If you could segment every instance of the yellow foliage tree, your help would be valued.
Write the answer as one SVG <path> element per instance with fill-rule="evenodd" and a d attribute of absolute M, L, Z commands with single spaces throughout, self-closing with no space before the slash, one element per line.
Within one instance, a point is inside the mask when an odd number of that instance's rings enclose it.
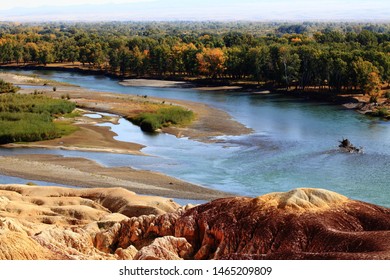
<path fill-rule="evenodd" d="M 219 75 L 223 73 L 225 60 L 226 60 L 223 50 L 220 48 L 204 48 L 201 52 L 196 55 L 199 67 L 199 72 L 208 76 L 212 78 L 217 78 L 218 76 Z"/>
<path fill-rule="evenodd" d="M 378 73 L 373 71 L 369 73 L 367 77 L 367 83 L 365 84 L 363 89 L 365 93 L 369 94 L 370 96 L 371 101 L 376 102 L 379 96 L 380 91 L 381 87 L 381 79 Z"/>

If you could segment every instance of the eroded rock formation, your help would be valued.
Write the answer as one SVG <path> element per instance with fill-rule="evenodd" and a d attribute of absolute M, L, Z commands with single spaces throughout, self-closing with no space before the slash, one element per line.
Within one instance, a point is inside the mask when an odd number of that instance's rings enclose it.
<path fill-rule="evenodd" d="M 109 241 L 97 238 L 101 232 L 114 232 L 118 222 L 134 216 L 151 215 L 161 215 L 167 212 L 175 211 L 180 206 L 169 199 L 147 196 L 139 196 L 134 193 L 121 188 L 107 189 L 75 189 L 55 187 L 45 187 L 18 185 L 0 185 L 0 259 L 123 259 L 136 254 L 139 250 L 118 250 L 117 254 L 108 247 Z"/>
<path fill-rule="evenodd" d="M 344 196 L 323 189 L 298 189 L 283 193 L 273 193 L 255 198 L 237 197 L 219 199 L 196 207 L 180 207 L 168 199 L 138 196 L 123 189 L 75 190 L 60 188 L 52 188 L 39 195 L 45 187 L 12 186 L 0 186 L 0 259 L 166 259 L 170 260 L 185 259 L 390 259 L 390 209 L 362 202 L 351 200 Z"/>
<path fill-rule="evenodd" d="M 184 237 L 193 245 L 195 252 L 194 259 L 347 259 L 390 259 L 390 210 L 366 203 L 350 200 L 343 196 L 326 190 L 310 189 L 298 189 L 285 193 L 275 193 L 255 198 L 231 198 L 221 199 L 192 209 L 185 213 L 176 223 L 176 236 Z"/>

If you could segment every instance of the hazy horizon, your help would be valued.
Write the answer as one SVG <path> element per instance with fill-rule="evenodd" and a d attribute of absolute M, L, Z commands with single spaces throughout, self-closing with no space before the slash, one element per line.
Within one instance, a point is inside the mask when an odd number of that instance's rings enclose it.
<path fill-rule="evenodd" d="M 201 0 L 196 1 L 176 0 L 86 0 L 71 1 L 59 0 L 54 2 L 47 0 L 38 0 L 33 2 L 25 0 L 17 0 L 0 4 L 0 21 L 132 21 L 200 21 L 204 20 L 217 21 L 339 21 L 366 21 L 377 22 L 390 21 L 390 1 L 376 0 L 371 1 L 361 0 L 349 0 L 339 1 L 333 0 L 319 1 L 297 0 L 299 1 L 277 0 L 272 1 L 264 0 L 244 0 L 240 1 L 232 0 L 217 0 L 213 1 Z"/>

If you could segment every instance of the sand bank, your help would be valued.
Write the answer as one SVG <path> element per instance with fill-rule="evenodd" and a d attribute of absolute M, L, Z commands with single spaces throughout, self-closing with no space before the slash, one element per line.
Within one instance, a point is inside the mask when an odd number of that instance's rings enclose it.
<path fill-rule="evenodd" d="M 65 157 L 54 155 L 26 155 L 4 156 L 0 156 L 0 173 L 5 175 L 19 177 L 32 180 L 55 182 L 60 184 L 77 186 L 82 187 L 98 187 L 102 188 L 121 187 L 139 194 L 156 195 L 167 197 L 200 200 L 207 200 L 229 196 L 229 194 L 224 192 L 209 189 L 176 179 L 156 172 L 135 170 L 129 167 L 119 167 L 111 168 L 105 167 L 87 159 L 81 158 Z"/>
<path fill-rule="evenodd" d="M 183 87 L 187 87 L 191 86 L 191 84 L 187 82 L 181 81 L 171 81 L 165 80 L 145 79 L 126 79 L 120 82 L 120 84 L 124 86 L 141 87 L 147 87 L 166 88 Z"/>

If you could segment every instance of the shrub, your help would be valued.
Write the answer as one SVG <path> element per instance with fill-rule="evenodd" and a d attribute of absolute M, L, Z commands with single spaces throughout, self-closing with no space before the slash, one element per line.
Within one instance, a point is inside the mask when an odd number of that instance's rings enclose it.
<path fill-rule="evenodd" d="M 388 99 L 390 99 L 390 91 L 389 89 L 386 93 L 385 91 L 384 97 Z"/>
<path fill-rule="evenodd" d="M 374 95 L 371 95 L 370 98 L 369 102 L 372 103 L 377 103 L 378 101 L 378 96 Z"/>
<path fill-rule="evenodd" d="M 166 108 L 162 108 L 152 113 L 143 113 L 136 117 L 130 119 L 133 123 L 140 126 L 141 130 L 148 132 L 154 132 L 159 129 L 165 126 L 169 126 L 173 124 L 176 125 L 183 125 L 191 122 L 194 116 L 193 112 L 177 106 L 173 106 Z"/>
<path fill-rule="evenodd" d="M 380 108 L 376 111 L 371 114 L 378 117 L 386 118 L 390 116 L 390 113 L 388 109 L 384 107 L 383 107 L 381 108 Z"/>
<path fill-rule="evenodd" d="M 15 86 L 11 83 L 5 82 L 4 80 L 0 79 L 0 93 L 16 93 L 20 88 L 16 86 Z"/>
<path fill-rule="evenodd" d="M 139 125 L 140 125 L 141 130 L 147 132 L 154 132 L 162 127 L 162 123 L 160 118 L 159 117 L 159 116 L 151 114 L 146 114 L 148 115 L 144 115 L 142 120 Z"/>

